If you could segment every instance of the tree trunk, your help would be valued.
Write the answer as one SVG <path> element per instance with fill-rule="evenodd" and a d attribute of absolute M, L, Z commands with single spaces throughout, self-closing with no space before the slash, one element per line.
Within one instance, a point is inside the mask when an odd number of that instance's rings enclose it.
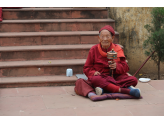
<path fill-rule="evenodd" d="M 160 58 L 159 56 L 158 63 L 158 80 L 160 80 Z"/>

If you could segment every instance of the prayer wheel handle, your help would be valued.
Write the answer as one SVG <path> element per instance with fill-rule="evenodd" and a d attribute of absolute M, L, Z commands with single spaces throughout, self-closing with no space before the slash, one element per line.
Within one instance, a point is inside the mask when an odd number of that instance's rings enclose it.
<path fill-rule="evenodd" d="M 108 61 L 108 63 L 111 63 L 109 64 L 113 63 L 113 59 L 117 59 L 117 52 L 113 51 L 115 50 L 113 49 L 109 52 L 107 52 L 107 58 L 111 60 L 112 61 Z M 112 75 L 111 75 L 113 78 L 113 70 L 110 69 L 109 74 L 111 74 L 112 72 Z"/>

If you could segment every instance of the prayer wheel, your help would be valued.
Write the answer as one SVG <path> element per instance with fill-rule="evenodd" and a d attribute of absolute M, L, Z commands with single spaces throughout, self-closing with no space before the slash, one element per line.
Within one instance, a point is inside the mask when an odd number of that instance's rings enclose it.
<path fill-rule="evenodd" d="M 107 62 L 109 63 L 107 64 L 112 64 L 113 63 L 113 59 L 117 59 L 117 52 L 113 51 L 115 50 L 113 49 L 109 52 L 107 52 L 107 58 L 111 60 Z M 113 70 L 110 70 L 109 72 L 112 77 L 113 77 Z M 111 74 L 112 72 L 112 76 Z"/>
<path fill-rule="evenodd" d="M 117 52 L 113 51 L 115 50 L 113 49 L 109 52 L 107 52 L 107 58 L 111 60 L 116 59 L 117 59 Z"/>

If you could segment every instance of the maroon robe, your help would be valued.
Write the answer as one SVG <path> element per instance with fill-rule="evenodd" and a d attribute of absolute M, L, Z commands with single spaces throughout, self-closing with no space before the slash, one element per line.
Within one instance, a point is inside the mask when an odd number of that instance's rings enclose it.
<path fill-rule="evenodd" d="M 100 53 L 98 49 L 98 45 L 100 45 L 99 44 L 95 45 L 90 49 L 86 63 L 85 63 L 83 71 L 88 78 L 89 82 L 90 80 L 92 84 L 94 87 L 99 87 L 103 88 L 109 84 L 110 83 L 112 83 L 121 87 L 125 87 L 132 86 L 130 85 L 136 86 L 137 82 L 137 80 L 135 77 L 129 76 L 128 77 L 127 73 L 129 70 L 129 68 L 125 60 L 125 57 L 118 57 L 119 61 L 116 61 L 116 68 L 117 69 L 113 70 L 113 79 L 110 75 L 109 77 L 109 68 L 108 61 L 110 60 L 106 58 L 108 57 L 103 57 Z M 112 48 L 112 44 L 107 50 L 101 47 L 102 51 L 106 52 L 111 51 L 113 47 Z M 101 73 L 101 75 L 95 76 L 94 77 L 94 73 L 97 71 Z M 115 44 L 114 46 L 120 47 L 119 46 Z M 120 56 L 119 54 L 116 56 Z"/>
<path fill-rule="evenodd" d="M 75 90 L 80 94 L 78 95 L 86 96 L 86 93 L 89 93 L 93 89 L 90 89 L 90 87 L 96 88 L 94 87 L 99 87 L 103 88 L 107 86 L 107 85 L 111 83 L 116 85 L 120 87 L 128 87 L 132 85 L 132 86 L 136 86 L 138 81 L 137 78 L 136 78 L 132 76 L 128 76 L 127 72 L 129 71 L 129 68 L 125 60 L 125 57 L 119 57 L 120 61 L 116 61 L 116 68 L 117 69 L 113 70 L 113 78 L 110 76 L 109 71 L 109 67 L 108 63 L 109 59 L 106 58 L 108 57 L 103 57 L 100 53 L 98 49 L 98 45 L 99 44 L 95 45 L 90 49 L 86 62 L 84 66 L 83 71 L 88 78 L 92 85 L 87 84 L 81 84 L 85 82 L 86 83 L 86 81 L 77 81 L 76 83 Z M 101 47 L 102 51 L 106 52 L 111 51 L 112 47 L 111 46 L 106 50 Z M 101 73 L 101 75 L 94 76 L 94 73 L 97 71 Z M 83 85 L 80 90 L 80 85 Z M 89 88 L 89 89 L 88 90 L 84 88 Z M 119 46 L 117 45 L 115 44 L 115 46 Z M 89 87 L 86 86 L 91 86 Z M 86 92 L 81 92 L 84 91 Z"/>
<path fill-rule="evenodd" d="M 90 50 L 85 64 L 84 67 L 83 71 L 85 74 L 89 79 L 92 78 L 92 77 L 96 71 L 100 71 L 99 72 L 104 74 L 109 75 L 109 68 L 108 61 L 110 61 L 110 60 L 106 58 L 108 57 L 103 57 L 99 52 L 98 48 L 98 44 L 96 45 L 94 45 Z M 116 61 L 116 65 L 117 65 L 115 70 L 114 71 L 114 78 L 116 79 L 118 75 L 126 74 L 129 70 L 129 68 L 125 60 L 125 57 L 120 57 L 120 61 Z M 106 52 L 111 51 L 112 48 L 110 47 L 106 50 L 101 47 L 102 51 Z"/>

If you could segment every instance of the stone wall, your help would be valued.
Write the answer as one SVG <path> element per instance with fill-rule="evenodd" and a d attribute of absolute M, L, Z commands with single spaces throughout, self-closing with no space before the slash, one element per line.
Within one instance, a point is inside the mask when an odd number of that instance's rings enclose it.
<path fill-rule="evenodd" d="M 128 61 L 128 62 L 130 69 L 129 73 L 133 74 L 132 75 L 136 72 L 146 59 L 148 56 L 144 55 L 145 49 L 143 49 L 143 43 L 146 38 L 146 37 L 148 34 L 147 30 L 144 27 L 144 25 L 152 23 L 151 22 L 151 13 L 152 7 L 109 7 L 108 10 L 109 14 L 109 18 L 116 20 L 115 21 L 115 29 L 119 34 L 119 43 L 124 46 L 124 52 Z M 152 79 L 157 79 L 157 67 L 154 62 L 153 60 L 149 59 L 149 60 L 145 65 L 140 71 L 137 75 L 136 77 L 149 77 Z M 164 79 L 164 65 L 162 62 L 161 67 L 161 79 Z"/>

